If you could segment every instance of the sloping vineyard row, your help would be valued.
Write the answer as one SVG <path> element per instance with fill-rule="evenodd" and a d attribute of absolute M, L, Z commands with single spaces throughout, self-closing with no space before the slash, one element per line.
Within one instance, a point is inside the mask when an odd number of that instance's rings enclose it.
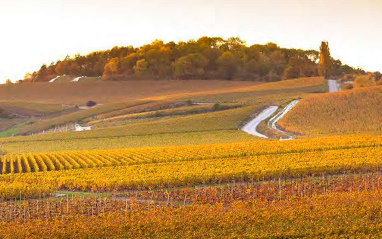
<path fill-rule="evenodd" d="M 314 139 L 308 139 L 285 142 L 278 142 L 272 141 L 259 143 L 257 142 L 204 145 L 192 146 L 181 146 L 154 148 L 122 149 L 110 150 L 74 151 L 62 152 L 38 153 L 21 154 L 11 155 L 13 154 L 3 155 L 0 164 L 0 170 L 2 174 L 13 173 L 36 172 L 40 172 L 72 169 L 131 165 L 147 163 L 157 163 L 182 161 L 233 158 L 278 154 L 282 154 L 305 153 L 315 151 L 324 151 L 336 149 L 374 148 L 382 146 L 382 137 L 362 136 L 349 136 L 345 137 L 333 137 Z"/>
<path fill-rule="evenodd" d="M 254 156 L 235 158 L 225 158 L 205 160 L 199 160 L 150 164 L 143 164 L 97 168 L 81 168 L 77 170 L 65 170 L 19 174 L 8 174 L 0 176 L 0 181 L 33 183 L 49 185 L 57 189 L 64 189 L 86 191 L 109 191 L 118 190 L 163 188 L 204 184 L 212 184 L 237 181 L 266 180 L 276 178 L 295 178 L 309 176 L 343 174 L 359 172 L 379 172 L 382 168 L 382 147 L 370 148 L 360 148 L 288 154 Z M 107 161 L 111 164 L 115 163 L 107 156 L 98 157 L 100 161 Z M 83 160 L 77 166 L 87 163 Z"/>
<path fill-rule="evenodd" d="M 292 238 L 381 238 L 382 234 L 380 222 L 382 218 L 380 211 L 382 204 L 382 192 L 378 190 L 373 192 L 332 193 L 306 198 L 302 197 L 288 200 L 272 201 L 264 200 L 246 201 L 234 200 L 227 207 L 219 203 L 179 207 L 165 206 L 158 207 L 148 204 L 141 205 L 125 203 L 127 201 L 115 201 L 95 199 L 89 200 L 85 199 L 45 201 L 22 204 L 0 205 L 0 214 L 4 220 L 1 224 L 0 233 L 4 238 L 148 238 Z"/>

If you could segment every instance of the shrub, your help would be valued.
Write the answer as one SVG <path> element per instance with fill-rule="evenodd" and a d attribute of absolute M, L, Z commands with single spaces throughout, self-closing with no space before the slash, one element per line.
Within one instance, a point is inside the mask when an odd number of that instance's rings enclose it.
<path fill-rule="evenodd" d="M 363 75 L 355 78 L 354 83 L 354 88 L 366 87 L 375 86 L 376 84 L 375 78 L 373 76 L 369 75 Z"/>
<path fill-rule="evenodd" d="M 218 104 L 220 103 L 215 103 L 212 108 L 213 111 L 217 111 L 222 109 L 222 105 Z"/>
<path fill-rule="evenodd" d="M 351 74 L 346 74 L 338 81 L 343 82 L 350 81 L 354 81 L 355 77 L 355 75 Z"/>
<path fill-rule="evenodd" d="M 344 90 L 349 90 L 353 89 L 353 85 L 351 84 L 344 84 L 340 87 Z"/>
<path fill-rule="evenodd" d="M 94 101 L 88 101 L 86 104 L 86 106 L 91 107 L 96 105 L 97 103 Z"/>

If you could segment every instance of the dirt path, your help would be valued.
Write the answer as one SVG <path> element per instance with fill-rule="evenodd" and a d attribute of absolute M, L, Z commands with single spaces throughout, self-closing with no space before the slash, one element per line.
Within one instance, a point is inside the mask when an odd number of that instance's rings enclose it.
<path fill-rule="evenodd" d="M 286 132 L 282 130 L 277 127 L 277 122 L 282 118 L 294 107 L 295 107 L 300 100 L 293 100 L 287 105 L 279 112 L 271 118 L 268 122 L 268 127 L 286 136 L 279 139 L 282 140 L 290 140 L 294 138 L 295 137 L 293 134 Z"/>
<path fill-rule="evenodd" d="M 328 80 L 329 92 L 336 92 L 340 91 L 339 85 L 338 84 L 336 80 Z"/>
<path fill-rule="evenodd" d="M 276 112 L 278 108 L 278 106 L 270 106 L 264 110 L 252 120 L 242 127 L 241 130 L 249 134 L 260 137 L 264 138 L 268 138 L 268 137 L 262 134 L 257 131 L 257 126 L 264 120 L 268 118 Z"/>
<path fill-rule="evenodd" d="M 257 128 L 260 123 L 265 120 L 271 116 L 277 111 L 279 107 L 277 106 L 270 106 L 264 110 L 252 120 L 240 129 L 243 131 L 255 136 L 264 138 L 268 138 L 269 137 L 263 134 L 262 134 L 257 131 Z M 294 139 L 294 135 L 290 133 L 286 132 L 282 130 L 277 127 L 277 122 L 296 105 L 300 101 L 298 100 L 293 100 L 279 112 L 272 117 L 267 123 L 267 126 L 272 129 L 285 136 L 286 137 L 281 137 L 280 140 L 287 140 Z"/>

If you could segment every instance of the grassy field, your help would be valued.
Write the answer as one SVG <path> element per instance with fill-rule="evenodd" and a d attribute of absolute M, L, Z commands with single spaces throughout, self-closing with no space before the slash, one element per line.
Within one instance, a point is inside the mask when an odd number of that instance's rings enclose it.
<path fill-rule="evenodd" d="M 282 127 L 289 131 L 295 132 L 305 136 L 333 135 L 342 134 L 380 134 L 382 131 L 382 121 L 381 112 L 379 109 L 382 104 L 382 87 L 372 87 L 333 93 L 306 97 L 279 122 Z"/>
<path fill-rule="evenodd" d="M 139 119 L 129 123 L 124 124 L 121 126 L 107 127 L 89 131 L 60 133 L 45 134 L 21 137 L 3 138 L 1 141 L 5 149 L 10 142 L 19 142 L 22 148 L 22 144 L 29 144 L 34 141 L 49 141 L 53 140 L 67 142 L 66 140 L 75 139 L 97 139 L 101 141 L 106 141 L 111 137 L 135 136 L 136 140 L 140 141 L 138 135 L 143 138 L 159 134 L 166 134 L 175 133 L 172 137 L 176 145 L 176 137 L 183 138 L 181 133 L 226 130 L 232 130 L 237 131 L 239 123 L 247 118 L 250 113 L 256 110 L 256 108 L 248 107 L 201 114 L 182 116 L 172 116 L 154 119 L 148 119 L 148 121 L 143 121 Z M 64 150 L 66 146 L 62 145 Z"/>
<path fill-rule="evenodd" d="M 99 94 L 106 96 L 112 93 L 108 92 L 109 83 L 130 84 L 130 87 L 134 87 L 138 89 L 132 92 L 128 91 L 123 87 L 120 89 L 125 89 L 124 96 L 127 97 L 123 100 L 113 98 L 118 94 L 110 96 L 109 103 L 102 104 L 90 109 L 84 110 L 71 111 L 65 114 L 59 114 L 44 118 L 30 119 L 27 125 L 13 130 L 17 135 L 24 135 L 41 132 L 58 126 L 62 126 L 69 123 L 80 123 L 102 119 L 106 117 L 115 117 L 135 113 L 159 110 L 169 104 L 176 104 L 188 102 L 234 103 L 257 107 L 261 105 L 273 103 L 279 104 L 289 100 L 294 97 L 302 97 L 308 94 L 324 91 L 323 82 L 322 78 L 303 78 L 303 79 L 284 81 L 275 83 L 262 84 L 238 83 L 230 83 L 217 81 L 216 87 L 212 88 L 212 84 L 201 81 L 189 81 L 180 87 L 180 84 L 175 82 L 160 81 L 162 85 L 158 85 L 157 81 L 147 89 L 142 88 L 148 82 L 98 82 L 100 89 L 103 87 L 106 92 Z M 27 84 L 32 87 L 27 95 L 32 95 L 35 84 Z M 24 107 L 32 107 L 37 108 L 38 103 L 28 104 Z M 58 105 L 53 105 L 45 104 L 44 107 L 52 110 L 53 106 L 58 107 Z M 64 102 L 68 105 L 71 101 L 72 97 L 76 97 L 72 95 Z M 40 83 L 43 84 L 49 84 L 46 87 L 53 85 L 61 85 L 61 83 Z M 191 93 L 186 92 L 196 87 L 199 89 Z M 67 83 L 71 87 L 77 83 Z M 46 89 L 50 92 L 55 92 L 51 89 Z M 89 95 L 85 91 L 82 95 Z M 89 84 L 93 82 L 85 83 L 82 84 Z M 39 101 L 36 97 L 35 102 Z M 87 99 L 95 99 L 91 97 Z"/>
<path fill-rule="evenodd" d="M 241 105 L 233 104 L 207 104 L 205 105 L 192 105 L 182 106 L 166 109 L 151 110 L 149 111 L 136 113 L 124 114 L 112 117 L 104 118 L 95 120 L 87 123 L 89 125 L 95 125 L 95 124 L 99 125 L 100 123 L 132 119 L 139 119 L 154 118 L 170 116 L 199 114 L 202 113 L 213 112 L 230 109 L 239 108 L 241 107 Z"/>
<path fill-rule="evenodd" d="M 91 118 L 99 114 L 123 108 L 127 108 L 132 107 L 146 103 L 146 101 L 138 101 L 134 102 L 124 102 L 112 103 L 104 105 L 98 105 L 92 108 L 84 110 L 80 110 L 66 114 L 62 115 L 57 115 L 59 116 L 49 118 L 36 120 L 30 124 L 18 130 L 18 134 L 21 135 L 41 132 L 41 131 L 49 129 L 55 126 L 59 126 L 64 125 L 70 123 L 80 123 L 83 119 Z"/>
<path fill-rule="evenodd" d="M 68 108 L 69 107 L 64 105 L 58 104 L 40 103 L 25 101 L 4 100 L 0 100 L 0 108 L 10 113 L 11 113 L 28 116 L 38 116 L 47 115 L 58 112 L 64 110 Z"/>
<path fill-rule="evenodd" d="M 111 103 L 121 101 L 132 101 L 144 98 L 162 97 L 168 95 L 191 93 L 226 90 L 257 85 L 260 83 L 245 81 L 173 81 L 160 80 L 156 81 L 117 81 L 113 82 L 91 81 L 67 82 L 47 83 L 24 83 L 8 85 L 0 85 L 0 100 L 27 101 L 40 103 L 65 104 L 72 104 L 83 105 L 89 100 L 93 100 L 99 103 Z"/>

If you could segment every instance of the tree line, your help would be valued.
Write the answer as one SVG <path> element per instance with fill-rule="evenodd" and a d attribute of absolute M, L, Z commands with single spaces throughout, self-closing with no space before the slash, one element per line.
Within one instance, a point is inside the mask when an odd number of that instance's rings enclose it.
<path fill-rule="evenodd" d="M 64 60 L 53 62 L 49 65 L 43 64 L 39 70 L 25 76 L 24 82 L 44 82 L 60 75 L 91 76 L 101 76 L 105 80 L 163 79 L 177 79 L 181 80 L 200 79 L 206 80 L 213 79 L 238 80 L 267 81 L 278 81 L 284 79 L 322 75 L 326 77 L 350 74 L 360 74 L 365 73 L 360 69 L 355 69 L 341 62 L 330 57 L 328 46 L 321 46 L 321 51 L 282 48 L 272 42 L 264 45 L 258 44 L 247 46 L 245 42 L 236 36 L 226 39 L 218 37 L 209 37 L 205 36 L 195 40 L 190 40 L 186 42 L 172 42 L 164 43 L 161 39 L 137 48 L 131 46 L 123 47 L 115 47 L 109 50 L 93 52 L 87 55 L 76 55 L 72 57 L 67 56 Z"/>

